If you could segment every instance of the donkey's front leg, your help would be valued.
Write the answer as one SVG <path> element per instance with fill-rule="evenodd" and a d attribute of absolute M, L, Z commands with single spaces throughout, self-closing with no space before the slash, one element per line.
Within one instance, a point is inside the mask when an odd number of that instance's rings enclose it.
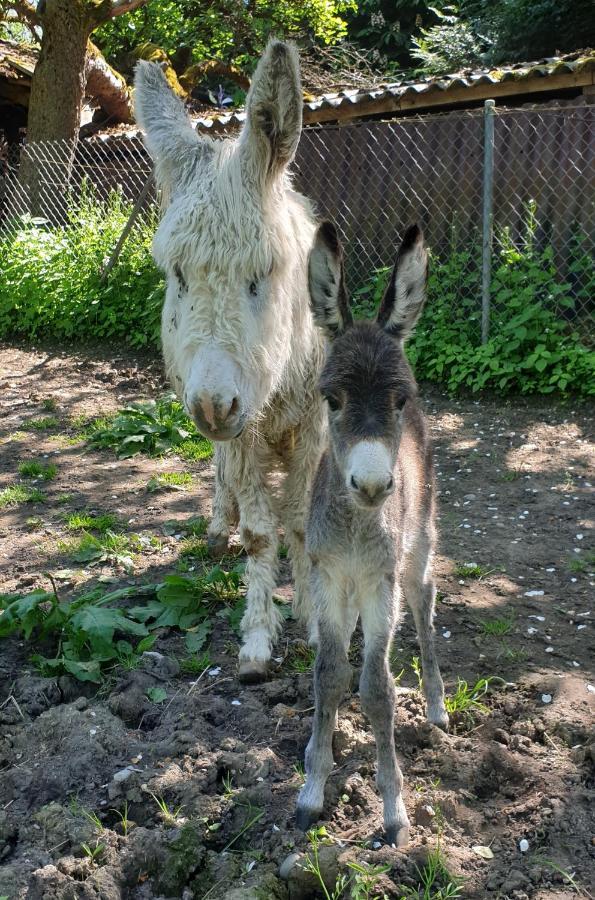
<path fill-rule="evenodd" d="M 315 710 L 313 731 L 306 749 L 305 764 L 307 779 L 298 797 L 296 815 L 297 827 L 306 831 L 319 817 L 323 809 L 325 785 L 333 766 L 332 737 L 336 725 L 338 706 L 350 685 L 351 669 L 347 654 L 350 640 L 357 618 L 348 607 L 347 600 L 329 580 L 322 581 L 320 574 L 316 570 L 312 574 L 313 599 L 318 620 L 319 640 L 314 676 Z"/>
<path fill-rule="evenodd" d="M 228 471 L 233 471 L 240 516 L 240 538 L 248 556 L 246 572 L 247 579 L 246 610 L 241 623 L 243 642 L 239 656 L 239 676 L 242 681 L 253 682 L 262 680 L 266 677 L 273 644 L 281 630 L 282 616 L 273 603 L 272 595 L 275 585 L 278 547 L 277 520 L 273 510 L 272 497 L 267 484 L 267 466 L 265 457 L 261 459 L 258 449 L 230 445 L 228 452 Z"/>
<path fill-rule="evenodd" d="M 229 474 L 226 470 L 226 448 L 224 444 L 215 443 L 215 489 L 212 510 L 212 517 L 207 534 L 207 541 L 210 554 L 215 557 L 222 557 L 227 551 L 230 530 L 237 524 L 238 518 L 237 502 L 231 486 Z"/>
<path fill-rule="evenodd" d="M 397 762 L 394 741 L 394 724 L 395 688 L 388 657 L 395 622 L 396 604 L 392 580 L 387 579 L 376 595 L 363 599 L 360 605 L 365 644 L 364 653 L 364 664 L 360 681 L 360 694 L 362 709 L 370 721 L 375 737 L 377 749 L 377 772 L 376 781 L 383 800 L 385 829 L 387 843 L 402 846 L 407 843 L 409 835 L 409 821 L 402 796 L 402 775 Z"/>
<path fill-rule="evenodd" d="M 291 562 L 294 581 L 293 611 L 295 616 L 303 625 L 307 631 L 309 642 L 314 645 L 318 642 L 316 619 L 311 598 L 311 568 L 305 545 L 305 526 L 308 509 L 310 489 L 320 454 L 320 445 L 323 432 L 323 424 L 317 408 L 314 408 L 308 422 L 302 424 L 295 434 L 291 449 L 286 458 L 287 474 L 283 489 L 281 513 Z"/>

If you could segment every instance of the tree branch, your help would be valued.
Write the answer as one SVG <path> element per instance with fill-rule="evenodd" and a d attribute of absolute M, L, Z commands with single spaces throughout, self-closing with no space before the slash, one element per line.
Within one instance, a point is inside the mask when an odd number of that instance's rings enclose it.
<path fill-rule="evenodd" d="M 113 0 L 113 1 L 107 15 L 108 18 L 113 18 L 118 16 L 135 10 L 147 4 L 150 0 Z"/>
<path fill-rule="evenodd" d="M 31 28 L 38 28 L 41 24 L 41 19 L 32 3 L 27 0 L 10 0 L 5 4 L 5 8 L 14 10 L 17 14 L 18 19 L 25 22 Z"/>

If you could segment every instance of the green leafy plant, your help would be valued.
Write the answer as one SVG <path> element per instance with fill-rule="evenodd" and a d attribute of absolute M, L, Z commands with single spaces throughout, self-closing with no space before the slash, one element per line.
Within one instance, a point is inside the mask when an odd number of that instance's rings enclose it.
<path fill-rule="evenodd" d="M 288 654 L 287 661 L 290 669 L 295 672 L 301 673 L 310 672 L 316 659 L 316 652 L 315 648 L 310 647 L 300 642 L 293 645 Z"/>
<path fill-rule="evenodd" d="M 453 571 L 453 574 L 458 577 L 465 578 L 472 578 L 481 579 L 495 570 L 492 569 L 488 569 L 476 563 L 468 563 L 464 564 L 456 564 Z"/>
<path fill-rule="evenodd" d="M 27 461 L 19 464 L 18 471 L 19 475 L 24 478 L 40 479 L 46 481 L 52 481 L 56 476 L 58 467 L 54 464 L 44 464 L 34 461 Z"/>
<path fill-rule="evenodd" d="M 122 811 L 112 807 L 111 811 L 117 815 L 120 821 L 120 827 L 125 838 L 133 824 L 129 818 L 128 813 L 128 800 L 125 798 Z"/>
<path fill-rule="evenodd" d="M 81 843 L 81 847 L 86 856 L 93 864 L 97 864 L 105 850 L 105 845 L 97 842 L 93 848 L 86 843 Z"/>
<path fill-rule="evenodd" d="M 193 422 L 186 416 L 180 403 L 171 394 L 155 401 L 133 404 L 122 409 L 109 423 L 107 427 L 95 429 L 88 440 L 92 447 L 114 449 L 120 458 L 127 458 L 140 453 L 156 456 L 178 451 L 181 445 L 196 444 L 197 452 L 203 454 L 200 458 L 208 458 L 212 453 L 212 445 L 200 436 Z M 154 482 L 153 489 L 174 484 L 175 477 L 168 482 L 164 480 Z M 174 476 L 179 473 L 168 473 Z"/>
<path fill-rule="evenodd" d="M 378 893 L 378 881 L 381 876 L 389 871 L 391 867 L 389 864 L 379 865 L 374 866 L 369 864 L 364 864 L 353 861 L 348 861 L 347 866 L 353 873 L 350 889 L 350 900 L 388 900 L 388 896 L 384 891 Z"/>
<path fill-rule="evenodd" d="M 57 427 L 60 423 L 56 417 L 51 416 L 47 417 L 43 417 L 29 420 L 24 426 L 27 430 L 41 431 L 50 430 Z"/>
<path fill-rule="evenodd" d="M 170 808 L 166 801 L 163 797 L 155 795 L 152 791 L 148 791 L 158 807 L 158 811 L 159 816 L 165 824 L 171 827 L 175 826 L 179 821 L 183 805 Z"/>
<path fill-rule="evenodd" d="M 314 875 L 319 884 L 325 900 L 340 900 L 348 884 L 349 879 L 346 875 L 340 873 L 337 877 L 334 887 L 330 891 L 327 886 L 321 871 L 319 855 L 319 848 L 321 844 L 330 844 L 332 842 L 324 825 L 311 829 L 307 832 L 307 836 L 310 848 L 303 863 L 304 870 Z"/>
<path fill-rule="evenodd" d="M 512 630 L 514 626 L 514 618 L 502 618 L 499 618 L 483 620 L 481 624 L 482 633 L 487 636 L 503 636 L 509 634 Z"/>

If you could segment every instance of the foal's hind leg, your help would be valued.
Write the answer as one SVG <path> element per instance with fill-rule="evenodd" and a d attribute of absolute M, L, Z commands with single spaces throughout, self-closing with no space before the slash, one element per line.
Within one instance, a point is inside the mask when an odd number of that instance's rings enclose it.
<path fill-rule="evenodd" d="M 383 799 L 384 821 L 387 843 L 399 846 L 406 844 L 409 836 L 409 822 L 402 795 L 402 775 L 396 759 L 394 739 L 394 722 L 395 692 L 394 679 L 390 670 L 388 657 L 396 616 L 396 598 L 394 594 L 394 585 L 387 580 L 376 595 L 363 598 L 360 606 L 365 643 L 364 654 L 364 664 L 360 681 L 360 693 L 362 709 L 370 721 L 375 736 L 377 751 L 377 786 Z"/>
<path fill-rule="evenodd" d="M 223 445 L 215 443 L 215 491 L 213 499 L 212 516 L 207 535 L 207 541 L 209 552 L 212 556 L 217 558 L 223 556 L 227 550 L 230 530 L 237 524 L 239 516 L 236 499 L 231 487 L 229 475 L 226 471 L 226 451 Z"/>
<path fill-rule="evenodd" d="M 432 546 L 431 537 L 424 532 L 420 532 L 405 558 L 401 581 L 406 600 L 413 613 L 421 655 L 423 679 L 422 683 L 427 705 L 427 719 L 444 730 L 448 728 L 449 720 L 444 701 L 444 688 L 435 651 L 433 620 L 435 601 L 435 586 L 431 571 L 432 555 Z"/>
<path fill-rule="evenodd" d="M 306 750 L 305 764 L 307 780 L 298 797 L 296 815 L 297 827 L 306 831 L 319 817 L 323 809 L 325 785 L 333 766 L 332 737 L 336 725 L 338 706 L 350 685 L 351 669 L 347 654 L 351 636 L 357 621 L 357 613 L 353 605 L 329 578 L 323 578 L 315 570 L 312 574 L 312 587 L 315 612 L 318 616 L 319 640 L 314 676 L 315 710 L 313 731 Z"/>

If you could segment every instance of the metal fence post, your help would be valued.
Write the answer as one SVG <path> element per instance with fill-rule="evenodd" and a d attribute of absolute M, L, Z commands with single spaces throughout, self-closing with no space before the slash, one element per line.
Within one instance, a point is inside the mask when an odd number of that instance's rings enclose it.
<path fill-rule="evenodd" d="M 486 343 L 489 337 L 490 319 L 490 304 L 491 270 L 493 219 L 493 186 L 494 164 L 494 118 L 495 100 L 487 99 L 484 105 L 484 146 L 483 169 L 483 214 L 482 237 L 482 317 L 481 328 L 482 344 Z"/>

